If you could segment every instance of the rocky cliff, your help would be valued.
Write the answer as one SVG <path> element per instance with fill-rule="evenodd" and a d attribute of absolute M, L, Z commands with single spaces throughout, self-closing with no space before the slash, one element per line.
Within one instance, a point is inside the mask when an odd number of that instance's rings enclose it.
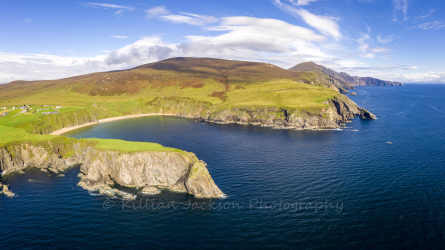
<path fill-rule="evenodd" d="M 207 198 L 221 197 L 224 195 L 215 184 L 208 171 L 204 162 L 199 160 L 193 153 L 183 152 L 160 152 L 154 151 L 132 152 L 125 152 L 99 149 L 95 147 L 94 142 L 64 138 L 53 141 L 34 143 L 29 142 L 13 143 L 0 147 L 0 163 L 1 175 L 6 175 L 24 170 L 30 166 L 57 173 L 75 165 L 81 165 L 80 181 L 79 185 L 88 190 L 109 194 L 122 194 L 119 190 L 112 187 L 116 185 L 139 188 L 165 188 L 175 191 L 180 191 L 195 195 L 196 197 Z"/>
<path fill-rule="evenodd" d="M 386 81 L 370 77 L 359 77 L 360 81 L 364 83 L 356 86 L 403 86 L 403 84 L 399 82 Z"/>
<path fill-rule="evenodd" d="M 344 72 L 338 72 L 320 65 L 316 64 L 312 62 L 306 62 L 297 65 L 289 69 L 293 71 L 311 71 L 323 75 L 327 76 L 336 80 L 337 81 L 334 85 L 338 88 L 350 89 L 354 89 L 354 86 L 403 86 L 403 84 L 399 82 L 386 81 L 370 77 L 364 77 L 352 76 Z"/>
<path fill-rule="evenodd" d="M 273 107 L 247 106 L 243 108 L 224 107 L 224 108 L 195 103 L 192 106 L 187 98 L 159 98 L 150 103 L 155 113 L 164 113 L 173 114 L 177 116 L 198 119 L 208 122 L 227 124 L 237 124 L 261 126 L 287 129 L 308 130 L 327 129 L 340 128 L 341 124 L 358 116 L 363 119 L 377 119 L 374 115 L 360 107 L 344 95 L 338 95 L 333 98 L 324 101 L 325 107 L 315 108 L 300 109 L 285 107 Z"/>

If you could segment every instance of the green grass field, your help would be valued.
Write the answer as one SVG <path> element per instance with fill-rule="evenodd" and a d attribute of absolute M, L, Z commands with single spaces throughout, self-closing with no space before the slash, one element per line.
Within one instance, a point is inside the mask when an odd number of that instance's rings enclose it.
<path fill-rule="evenodd" d="M 49 141 L 53 139 L 58 136 L 48 135 L 43 135 L 31 134 L 27 132 L 24 130 L 15 128 L 8 126 L 0 126 L 0 146 L 4 145 L 11 142 L 32 141 Z"/>
<path fill-rule="evenodd" d="M 232 90 L 227 94 L 228 98 L 227 104 L 235 106 L 239 105 L 244 106 L 248 105 L 253 106 L 282 106 L 296 108 L 301 108 L 322 107 L 327 105 L 322 103 L 328 99 L 332 98 L 338 94 L 336 91 L 328 88 L 314 86 L 308 84 L 300 83 L 290 80 L 277 80 L 259 84 L 252 84 L 245 86 L 245 89 L 238 89 Z"/>
<path fill-rule="evenodd" d="M 131 141 L 127 141 L 115 139 L 100 139 L 92 138 L 86 140 L 98 142 L 95 146 L 101 149 L 106 149 L 127 152 L 151 151 L 172 152 L 184 152 L 178 149 L 165 147 L 157 143 L 137 142 Z"/>
<path fill-rule="evenodd" d="M 33 111 L 22 113 L 22 110 L 18 109 L 12 110 L 5 116 L 0 119 L 0 147 L 12 143 L 29 142 L 34 143 L 47 142 L 56 140 L 61 136 L 30 133 L 20 128 L 15 128 L 33 120 L 40 120 L 44 118 L 55 117 L 52 115 L 43 115 L 42 112 L 50 112 L 56 109 L 48 108 L 50 109 L 39 112 L 33 113 Z M 156 143 L 140 142 L 133 142 L 109 139 L 86 139 L 83 141 L 92 142 L 99 149 L 112 150 L 124 152 L 154 151 L 171 152 L 178 152 L 183 153 L 183 151 L 178 149 L 164 147 L 161 145 Z M 74 112 L 85 108 L 83 107 L 79 107 L 68 107 L 60 109 L 61 110 L 60 114 Z M 37 110 L 41 106 L 37 106 L 32 108 Z"/>
<path fill-rule="evenodd" d="M 325 101 L 341 94 L 334 90 L 318 86 L 316 80 L 318 76 L 311 72 L 295 72 L 283 69 L 270 64 L 216 59 L 176 58 L 141 66 L 134 69 L 122 71 L 97 73 L 57 80 L 45 81 L 15 82 L 0 86 L 0 106 L 6 106 L 10 113 L 0 118 L 0 144 L 16 141 L 45 141 L 52 140 L 54 136 L 40 135 L 65 127 L 89 122 L 91 118 L 100 119 L 125 115 L 155 112 L 165 110 L 187 112 L 184 106 L 197 112 L 204 110 L 203 106 L 208 107 L 212 106 L 213 110 L 230 108 L 271 107 L 298 109 L 313 109 L 315 113 L 328 105 Z M 94 139 L 98 148 L 126 151 L 177 151 L 157 144 L 149 143 Z M 17 108 L 22 105 L 31 105 L 32 109 L 25 113 L 20 110 L 11 110 L 13 105 Z M 55 111 L 57 105 L 63 106 L 55 115 L 43 115 L 43 113 Z M 42 105 L 51 105 L 51 107 L 42 107 Z M 44 108 L 50 109 L 37 111 Z"/>

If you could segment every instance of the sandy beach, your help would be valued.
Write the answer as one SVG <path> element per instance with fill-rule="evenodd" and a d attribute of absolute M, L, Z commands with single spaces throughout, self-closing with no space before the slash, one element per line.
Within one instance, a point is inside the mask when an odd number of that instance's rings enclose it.
<path fill-rule="evenodd" d="M 50 133 L 50 135 L 60 135 L 67 132 L 80 128 L 97 124 L 102 123 L 119 120 L 133 118 L 148 116 L 161 116 L 159 115 L 166 116 L 175 116 L 172 114 L 152 113 L 148 113 L 150 114 L 144 114 L 132 115 L 116 117 L 110 118 L 102 119 L 97 122 L 93 122 L 87 123 L 80 125 L 69 127 L 64 128 Z"/>

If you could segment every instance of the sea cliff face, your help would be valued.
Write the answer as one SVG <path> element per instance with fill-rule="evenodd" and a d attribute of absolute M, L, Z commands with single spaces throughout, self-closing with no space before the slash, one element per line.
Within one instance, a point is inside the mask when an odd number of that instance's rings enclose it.
<path fill-rule="evenodd" d="M 155 112 L 162 112 L 182 117 L 198 119 L 207 122 L 226 124 L 237 124 L 261 126 L 287 129 L 306 130 L 329 129 L 340 128 L 341 124 L 358 116 L 363 119 L 376 119 L 375 115 L 360 107 L 348 98 L 343 95 L 339 95 L 331 99 L 325 101 L 326 106 L 321 108 L 299 109 L 280 107 L 259 107 L 253 106 L 242 108 L 222 108 L 203 105 L 196 105 L 191 108 L 186 99 L 165 99 L 159 100 L 151 106 L 155 108 Z M 156 103 L 161 103 L 163 108 L 157 108 Z"/>
<path fill-rule="evenodd" d="M 395 82 L 382 80 L 370 77 L 359 77 L 360 81 L 364 83 L 359 85 L 362 86 L 403 86 L 403 84 L 399 82 Z"/>
<path fill-rule="evenodd" d="M 37 143 L 26 142 L 20 143 L 13 143 L 0 148 L 0 162 L 1 176 L 19 172 L 29 167 L 35 167 L 47 171 L 58 173 L 74 165 L 82 165 L 79 185 L 88 190 L 109 194 L 120 194 L 121 192 L 112 186 L 116 184 L 127 187 L 146 188 L 165 188 L 175 191 L 186 192 L 200 198 L 211 198 L 220 197 L 224 195 L 215 184 L 208 171 L 204 162 L 199 160 L 193 153 L 183 152 L 159 152 L 155 151 L 127 152 L 97 149 L 91 143 L 68 140 L 71 142 L 62 144 L 50 141 Z"/>

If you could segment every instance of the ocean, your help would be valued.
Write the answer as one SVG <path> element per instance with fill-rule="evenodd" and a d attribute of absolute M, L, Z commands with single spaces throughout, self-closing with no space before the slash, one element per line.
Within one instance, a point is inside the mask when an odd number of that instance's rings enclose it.
<path fill-rule="evenodd" d="M 342 130 L 316 131 L 297 131 L 238 125 L 221 125 L 174 117 L 143 117 L 104 123 L 72 131 L 64 135 L 76 138 L 109 138 L 153 142 L 195 153 L 199 159 L 205 161 L 212 177 L 221 190 L 228 196 L 224 199 L 197 199 L 185 193 L 176 193 L 163 190 L 161 194 L 153 196 L 139 196 L 133 201 L 112 199 L 89 192 L 77 186 L 79 167 L 70 168 L 63 177 L 35 170 L 7 177 L 4 181 L 17 196 L 12 198 L 0 195 L 0 249 L 35 248 L 39 247 L 54 248 L 232 248 L 373 249 L 443 249 L 445 243 L 445 84 L 408 84 L 403 87 L 358 87 L 351 99 L 377 116 L 378 120 L 365 120 L 355 119 Z M 138 190 L 126 188 L 127 192 L 136 194 Z"/>

